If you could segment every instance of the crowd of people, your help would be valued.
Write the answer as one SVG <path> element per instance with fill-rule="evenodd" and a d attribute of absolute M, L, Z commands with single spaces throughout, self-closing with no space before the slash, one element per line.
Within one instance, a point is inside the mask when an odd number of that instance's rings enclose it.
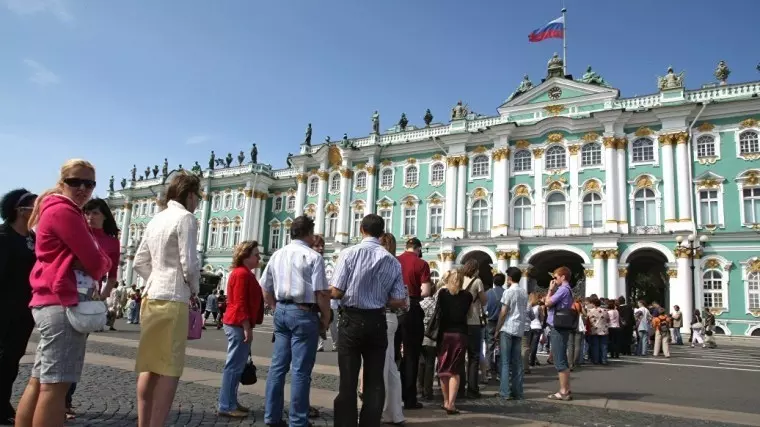
<path fill-rule="evenodd" d="M 226 294 L 217 291 L 206 298 L 205 319 L 212 315 L 227 337 L 227 353 L 217 407 L 220 416 L 246 418 L 251 410 L 238 402 L 238 387 L 251 358 L 252 329 L 263 322 L 265 310 L 273 313 L 274 349 L 266 383 L 265 424 L 272 426 L 307 426 L 319 412 L 309 404 L 311 376 L 318 350 L 323 352 L 328 330 L 337 353 L 341 384 L 334 405 L 336 426 L 404 425 L 405 413 L 434 400 L 434 383 L 438 381 L 442 394 L 442 411 L 457 416 L 457 396 L 478 398 L 480 382 L 494 378 L 500 382 L 499 395 L 506 399 L 524 399 L 523 378 L 538 363 L 537 354 L 545 350 L 559 375 L 558 391 L 546 397 L 555 400 L 572 400 L 570 373 L 581 363 L 607 364 L 608 359 L 631 354 L 646 355 L 649 347 L 669 358 L 669 343 L 681 344 L 682 314 L 677 306 L 671 314 L 655 303 L 648 307 L 640 300 L 635 310 L 624 299 L 573 298 L 568 267 L 555 269 L 547 293 L 529 293 L 519 285 L 522 273 L 514 267 L 495 275 L 493 288 L 485 289 L 476 260 L 445 273 L 438 283 L 432 283 L 429 265 L 422 258 L 422 243 L 414 237 L 406 242 L 404 252 L 397 257 L 395 236 L 384 232 L 384 220 L 373 213 L 361 219 L 362 242 L 341 251 L 331 280 L 325 276 L 323 238 L 314 234 L 314 221 L 305 215 L 295 219 L 290 229 L 291 242 L 272 255 L 259 280 L 253 273 L 261 258 L 257 241 L 245 241 L 235 247 Z M 169 184 L 160 211 L 148 225 L 134 258 L 134 271 L 146 282 L 143 290 L 115 288 L 119 254 L 118 229 L 106 202 L 91 197 L 96 184 L 94 166 L 83 160 L 70 160 L 63 165 L 55 187 L 38 196 L 22 188 L 3 196 L 0 232 L 0 279 L 5 284 L 6 309 L 0 312 L 0 424 L 23 427 L 61 425 L 73 415 L 71 401 L 82 371 L 88 334 L 113 327 L 113 320 L 122 314 L 141 327 L 136 361 L 138 425 L 142 427 L 165 426 L 185 363 L 185 348 L 201 315 L 195 211 L 201 196 L 198 176 L 178 173 Z M 40 335 L 33 368 L 17 410 L 13 409 L 10 392 L 34 326 Z M 691 345 L 713 346 L 714 317 L 707 311 L 703 319 L 697 311 L 692 329 Z M 286 374 L 291 373 L 289 421 L 283 419 Z M 357 396 L 364 401 L 359 411 Z"/>

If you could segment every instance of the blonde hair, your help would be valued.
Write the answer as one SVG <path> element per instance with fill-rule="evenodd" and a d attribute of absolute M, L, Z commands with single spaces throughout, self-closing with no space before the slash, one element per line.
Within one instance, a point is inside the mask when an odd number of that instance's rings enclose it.
<path fill-rule="evenodd" d="M 236 268 L 244 265 L 244 260 L 250 257 L 254 249 L 259 246 L 257 241 L 244 241 L 236 246 L 233 252 L 233 260 L 231 268 Z"/>
<path fill-rule="evenodd" d="M 453 270 L 449 272 L 445 285 L 451 295 L 456 295 L 460 292 L 462 288 L 463 282 L 465 276 L 461 272 L 457 270 Z"/>
<path fill-rule="evenodd" d="M 529 306 L 531 307 L 539 304 L 539 295 L 535 292 L 533 292 L 529 294 Z"/>
<path fill-rule="evenodd" d="M 37 197 L 28 225 L 30 229 L 35 227 L 39 221 L 40 215 L 40 211 L 42 204 L 47 197 L 54 194 L 62 194 L 62 189 L 64 182 L 75 169 L 88 169 L 95 175 L 95 167 L 88 161 L 81 159 L 69 159 L 61 166 L 58 180 L 55 187 L 47 190 Z"/>

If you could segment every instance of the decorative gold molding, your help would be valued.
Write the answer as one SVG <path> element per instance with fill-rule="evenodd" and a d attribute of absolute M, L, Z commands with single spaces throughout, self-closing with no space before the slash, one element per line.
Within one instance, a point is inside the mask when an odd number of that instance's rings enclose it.
<path fill-rule="evenodd" d="M 532 270 L 532 267 L 528 267 L 524 268 L 521 268 L 522 276 L 524 277 L 528 277 L 530 274 Z"/>
<path fill-rule="evenodd" d="M 461 166 L 466 166 L 468 163 L 468 157 L 464 155 L 463 155 L 459 157 L 458 161 L 458 165 Z"/>
<path fill-rule="evenodd" d="M 668 269 L 667 274 L 669 278 L 677 278 L 678 274 L 677 269 Z"/>
<path fill-rule="evenodd" d="M 643 137 L 652 135 L 654 132 L 648 127 L 642 126 L 635 131 L 635 136 L 639 137 Z"/>
<path fill-rule="evenodd" d="M 292 196 L 296 194 L 296 190 L 291 188 L 287 190 L 287 195 Z"/>
<path fill-rule="evenodd" d="M 245 189 L 244 192 L 245 197 L 250 198 L 251 198 L 253 194 L 253 190 L 251 189 Z"/>
<path fill-rule="evenodd" d="M 679 144 L 685 144 L 689 142 L 689 134 L 686 132 L 680 132 L 675 134 L 676 143 Z"/>
<path fill-rule="evenodd" d="M 356 165 L 355 164 L 355 169 L 360 170 L 364 170 L 366 168 L 366 164 L 364 163 L 360 163 Z"/>
<path fill-rule="evenodd" d="M 437 154 L 433 154 L 431 157 L 432 160 L 437 161 L 441 160 L 443 156 L 441 154 L 435 153 Z"/>
<path fill-rule="evenodd" d="M 691 249 L 685 247 L 679 246 L 674 249 L 674 255 L 678 258 L 690 258 L 691 254 Z"/>
<path fill-rule="evenodd" d="M 627 276 L 628 272 L 627 268 L 623 267 L 619 267 L 618 270 L 618 277 L 620 278 L 624 278 Z"/>
<path fill-rule="evenodd" d="M 307 179 L 307 175 L 303 173 L 299 173 L 301 174 L 296 175 L 296 182 L 300 184 L 305 184 Z"/>
<path fill-rule="evenodd" d="M 450 251 L 444 251 L 439 255 L 439 259 L 443 262 L 452 262 L 455 260 L 456 256 L 455 252 Z"/>
<path fill-rule="evenodd" d="M 600 135 L 595 132 L 588 132 L 582 136 L 582 140 L 586 141 L 587 142 L 595 142 L 599 139 Z"/>
<path fill-rule="evenodd" d="M 746 119 L 740 123 L 740 129 L 742 129 L 758 127 L 759 121 L 753 118 L 750 118 Z"/>
<path fill-rule="evenodd" d="M 496 259 L 499 260 L 507 260 L 508 258 L 508 252 L 506 251 L 496 251 Z"/>
<path fill-rule="evenodd" d="M 747 271 L 750 273 L 755 273 L 760 272 L 760 259 L 755 258 L 751 261 L 747 263 Z"/>
<path fill-rule="evenodd" d="M 547 136 L 547 140 L 553 143 L 557 143 L 562 141 L 564 138 L 564 136 L 560 133 L 552 133 Z"/>
<path fill-rule="evenodd" d="M 431 205 L 438 205 L 442 204 L 442 199 L 438 197 L 434 196 L 435 197 L 430 198 L 429 203 Z"/>
<path fill-rule="evenodd" d="M 373 165 L 370 165 L 366 167 L 366 171 L 368 174 L 369 175 L 375 175 L 376 169 L 377 168 Z"/>
<path fill-rule="evenodd" d="M 521 255 L 519 250 L 512 250 L 514 251 L 509 251 L 508 253 L 511 260 L 519 260 Z"/>
<path fill-rule="evenodd" d="M 389 159 L 385 159 L 380 163 L 384 166 L 391 166 L 393 162 Z"/>
<path fill-rule="evenodd" d="M 530 143 L 529 141 L 525 140 L 519 140 L 515 143 L 515 147 L 519 149 L 522 149 L 529 148 L 531 144 Z"/>
<path fill-rule="evenodd" d="M 563 186 L 564 185 L 560 182 L 558 181 L 554 181 L 549 184 L 548 189 L 549 191 L 553 191 L 562 190 Z"/>
<path fill-rule="evenodd" d="M 406 161 L 407 164 L 411 164 L 412 165 L 417 163 L 417 160 L 414 158 L 409 157 Z"/>
<path fill-rule="evenodd" d="M 486 198 L 487 194 L 486 190 L 481 187 L 480 187 L 476 189 L 475 189 L 472 194 L 473 198 L 478 199 Z"/>
<path fill-rule="evenodd" d="M 529 190 L 527 186 L 523 184 L 521 184 L 514 188 L 514 194 L 517 196 L 529 196 Z"/>
<path fill-rule="evenodd" d="M 606 257 L 609 259 L 617 259 L 619 256 L 619 251 L 616 249 L 610 249 L 606 250 Z"/>
<path fill-rule="evenodd" d="M 544 107 L 545 111 L 553 116 L 557 116 L 558 115 L 565 109 L 565 105 L 551 105 Z"/>
<path fill-rule="evenodd" d="M 697 182 L 697 188 L 700 189 L 711 189 L 718 188 L 720 184 L 720 180 L 713 178 L 705 178 L 705 179 L 698 181 Z"/>
<path fill-rule="evenodd" d="M 577 145 L 569 145 L 568 148 L 570 155 L 577 155 L 579 152 L 581 148 L 581 146 L 576 144 Z"/>
<path fill-rule="evenodd" d="M 709 259 L 705 261 L 704 268 L 707 269 L 715 269 L 722 270 L 722 267 L 720 263 L 717 259 Z"/>
<path fill-rule="evenodd" d="M 479 154 L 483 153 L 487 151 L 487 148 L 481 145 L 473 149 L 472 152 L 475 153 Z"/>
<path fill-rule="evenodd" d="M 594 276 L 594 270 L 592 269 L 585 269 L 584 272 L 585 277 L 588 278 L 593 278 Z"/>
<path fill-rule="evenodd" d="M 340 170 L 340 173 L 343 178 L 349 179 L 353 176 L 353 172 L 351 169 L 347 169 L 345 168 Z"/>
<path fill-rule="evenodd" d="M 592 180 L 587 181 L 584 186 L 583 189 L 584 191 L 589 192 L 600 191 L 601 187 L 598 181 L 594 179 L 590 179 Z"/>
<path fill-rule="evenodd" d="M 760 177 L 756 171 L 750 171 L 744 174 L 746 175 L 743 178 L 745 183 L 750 185 L 753 186 L 760 184 Z"/>
<path fill-rule="evenodd" d="M 317 173 L 317 174 L 322 181 L 327 181 L 329 178 L 329 173 L 328 171 L 320 170 Z"/>
<path fill-rule="evenodd" d="M 708 122 L 704 122 L 700 124 L 697 129 L 701 132 L 711 132 L 715 127 L 714 125 Z"/>
<path fill-rule="evenodd" d="M 615 138 L 615 148 L 619 150 L 626 150 L 627 148 L 628 143 L 628 139 L 625 136 L 621 137 Z"/>
<path fill-rule="evenodd" d="M 325 208 L 325 212 L 328 213 L 338 213 L 339 211 L 339 206 L 336 204 L 332 203 L 328 203 L 326 207 Z"/>
<path fill-rule="evenodd" d="M 343 158 L 340 149 L 334 145 L 329 148 L 328 155 L 328 161 L 331 166 L 340 166 L 342 162 Z"/>
<path fill-rule="evenodd" d="M 388 209 L 392 207 L 393 205 L 393 203 L 387 200 L 382 200 L 380 203 L 380 207 L 383 209 Z"/>
<path fill-rule="evenodd" d="M 417 203 L 416 199 L 412 196 L 410 195 L 401 200 L 404 202 L 404 206 L 410 208 L 414 207 Z"/>
<path fill-rule="evenodd" d="M 544 152 L 544 149 L 541 148 L 537 148 L 532 150 L 533 154 L 535 158 L 541 158 Z"/>
<path fill-rule="evenodd" d="M 431 261 L 428 262 L 429 267 L 433 270 L 437 270 L 438 269 L 438 265 L 436 261 L 431 260 Z"/>
<path fill-rule="evenodd" d="M 492 156 L 493 160 L 497 162 L 502 160 L 506 160 L 509 159 L 510 153 L 510 148 L 508 147 L 503 147 L 496 149 L 492 152 Z"/>
<path fill-rule="evenodd" d="M 591 254 L 593 259 L 606 259 L 607 255 L 607 251 L 606 250 L 596 249 L 592 249 Z"/>
<path fill-rule="evenodd" d="M 658 140 L 661 146 L 673 145 L 675 141 L 673 135 L 671 134 L 662 134 L 664 135 L 659 135 Z"/>
<path fill-rule="evenodd" d="M 635 184 L 637 189 L 648 188 L 648 189 L 652 189 L 653 187 L 653 183 L 650 177 L 646 176 L 641 176 L 643 177 L 638 178 Z"/>
<path fill-rule="evenodd" d="M 604 137 L 603 140 L 603 144 L 605 148 L 616 148 L 616 138 L 614 137 Z"/>

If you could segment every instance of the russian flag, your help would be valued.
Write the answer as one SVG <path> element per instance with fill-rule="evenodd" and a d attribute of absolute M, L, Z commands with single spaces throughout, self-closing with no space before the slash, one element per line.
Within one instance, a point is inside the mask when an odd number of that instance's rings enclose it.
<path fill-rule="evenodd" d="M 550 22 L 543 27 L 535 30 L 529 35 L 529 42 L 539 42 L 551 38 L 560 38 L 560 39 L 564 37 L 564 17 L 560 17 Z"/>

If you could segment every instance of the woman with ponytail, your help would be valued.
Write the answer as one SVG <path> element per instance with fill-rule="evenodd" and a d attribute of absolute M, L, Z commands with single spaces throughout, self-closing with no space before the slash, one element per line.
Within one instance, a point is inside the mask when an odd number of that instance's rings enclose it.
<path fill-rule="evenodd" d="M 96 184 L 94 166 L 87 161 L 75 159 L 68 161 L 62 166 L 56 187 L 43 193 L 36 201 L 29 222 L 29 228 L 36 230 L 35 250 L 37 259 L 30 276 L 32 295 L 30 306 L 40 336 L 30 380 L 21 399 L 15 420 L 18 427 L 30 427 L 34 425 L 63 426 L 65 418 L 65 396 L 71 384 L 79 381 L 83 367 L 87 335 L 74 329 L 66 315 L 67 307 L 73 307 L 93 296 L 98 279 L 104 277 L 111 267 L 110 258 L 100 249 L 81 209 L 90 199 Z"/>

